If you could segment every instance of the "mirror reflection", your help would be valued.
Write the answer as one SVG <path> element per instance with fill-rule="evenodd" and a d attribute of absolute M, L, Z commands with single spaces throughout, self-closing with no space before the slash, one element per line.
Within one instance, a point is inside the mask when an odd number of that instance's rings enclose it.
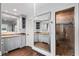
<path fill-rule="evenodd" d="M 37 47 L 46 51 L 50 51 L 50 37 L 49 33 L 50 35 L 49 31 L 50 27 L 49 29 L 49 23 L 47 19 L 47 21 L 45 20 L 41 21 L 35 21 L 35 26 L 36 24 L 34 35 L 34 43 L 35 47 Z"/>
<path fill-rule="evenodd" d="M 10 17 L 12 16 L 5 13 L 2 13 L 2 23 L 1 28 L 1 32 L 15 32 L 16 30 L 16 26 L 17 18 L 13 17 Z"/>
<path fill-rule="evenodd" d="M 33 34 L 35 35 L 34 44 L 35 46 L 42 49 L 46 51 L 50 51 L 50 42 L 49 38 L 50 40 L 49 31 L 49 23 L 46 21 L 38 21 L 40 22 L 36 22 L 36 32 Z"/>

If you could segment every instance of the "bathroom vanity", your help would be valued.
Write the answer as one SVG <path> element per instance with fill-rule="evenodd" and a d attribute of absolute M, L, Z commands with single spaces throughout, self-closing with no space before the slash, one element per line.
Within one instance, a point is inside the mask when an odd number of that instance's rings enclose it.
<path fill-rule="evenodd" d="M 25 41 L 26 37 L 25 39 L 25 33 L 21 33 L 9 32 L 5 32 L 7 33 L 2 33 L 1 35 L 2 41 L 1 39 L 2 49 L 2 54 L 3 54 L 15 49 L 24 47 L 25 45 L 26 47 L 26 41 L 25 43 L 26 39 Z"/>

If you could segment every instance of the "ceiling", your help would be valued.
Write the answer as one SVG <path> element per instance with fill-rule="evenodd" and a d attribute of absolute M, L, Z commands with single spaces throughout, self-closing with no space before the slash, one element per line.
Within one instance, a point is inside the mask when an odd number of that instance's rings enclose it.
<path fill-rule="evenodd" d="M 53 11 L 55 9 L 59 9 L 57 8 L 63 7 L 74 4 L 72 3 L 36 3 L 34 8 L 34 3 L 2 3 L 1 7 L 2 6 L 1 10 L 2 8 L 2 12 L 3 11 L 14 14 L 15 15 L 26 15 L 28 17 L 33 17 L 35 12 L 37 16 L 38 14 L 46 12 L 48 11 L 52 11 L 51 10 Z"/>
<path fill-rule="evenodd" d="M 1 7 L 2 11 L 14 14 L 15 15 L 24 15 L 29 16 L 29 17 L 34 15 L 33 3 L 2 3 L 2 9 Z"/>
<path fill-rule="evenodd" d="M 17 18 L 16 16 L 23 15 L 27 16 L 25 17 L 30 17 L 34 15 L 34 8 L 33 10 L 34 6 L 33 8 L 34 4 L 32 3 L 2 3 L 1 7 L 2 13 L 2 20 L 6 21 L 15 22 L 16 22 Z"/>
<path fill-rule="evenodd" d="M 16 14 L 24 14 L 24 15 L 33 16 L 34 15 L 34 10 L 36 11 L 36 13 L 44 12 L 44 11 L 49 11 L 61 7 L 61 6 L 67 6 L 67 5 L 70 5 L 74 3 L 36 3 L 36 4 L 35 3 L 2 3 L 2 8 L 1 9 L 2 9 L 2 11 L 8 11 L 8 12 L 11 12 Z M 34 9 L 34 4 L 36 5 L 36 8 Z M 16 9 L 16 11 L 13 11 L 13 9 Z M 36 9 L 36 10 L 35 9 Z"/>

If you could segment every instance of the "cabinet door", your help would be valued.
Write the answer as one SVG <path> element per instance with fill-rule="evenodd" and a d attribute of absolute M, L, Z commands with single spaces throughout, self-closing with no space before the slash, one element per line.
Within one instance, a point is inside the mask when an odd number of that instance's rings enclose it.
<path fill-rule="evenodd" d="M 26 40 L 25 35 L 21 35 L 21 47 L 27 46 L 26 45 Z"/>
<path fill-rule="evenodd" d="M 4 40 L 5 39 L 1 39 L 1 50 L 3 55 L 5 52 L 5 47 L 4 44 L 5 46 Z"/>
<path fill-rule="evenodd" d="M 16 45 L 15 46 L 16 43 L 14 38 L 12 36 L 10 39 L 9 37 L 6 41 L 6 49 L 9 51 L 15 49 Z"/>
<path fill-rule="evenodd" d="M 5 50 L 7 53 L 10 49 L 11 51 L 11 46 L 12 46 L 11 42 L 11 38 L 5 38 L 4 40 L 4 44 Z"/>
<path fill-rule="evenodd" d="M 34 34 L 34 42 L 38 42 L 40 38 L 39 39 L 39 34 Z"/>
<path fill-rule="evenodd" d="M 16 48 L 20 48 L 21 44 L 21 35 L 20 35 L 16 37 L 14 37 L 15 47 Z"/>
<path fill-rule="evenodd" d="M 4 52 L 7 52 L 14 49 L 26 46 L 26 44 L 25 40 L 26 42 L 25 35 L 18 35 L 20 36 L 16 36 L 7 38 L 4 39 L 2 49 L 4 54 Z"/>
<path fill-rule="evenodd" d="M 18 35 L 17 37 L 15 37 L 7 38 L 5 41 L 5 47 L 6 51 L 9 51 L 20 47 L 21 43 L 21 41 Z"/>
<path fill-rule="evenodd" d="M 40 37 L 40 42 L 45 42 L 49 44 L 50 43 L 49 40 L 49 35 L 38 35 L 40 36 L 39 39 Z"/>

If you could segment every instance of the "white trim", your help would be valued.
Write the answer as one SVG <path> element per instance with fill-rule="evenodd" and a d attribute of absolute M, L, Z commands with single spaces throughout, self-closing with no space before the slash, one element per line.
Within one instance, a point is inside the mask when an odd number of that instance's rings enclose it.
<path fill-rule="evenodd" d="M 47 56 L 51 56 L 51 53 L 47 51 L 43 50 L 33 46 L 32 49 L 33 49 L 42 54 Z"/>
<path fill-rule="evenodd" d="M 79 43 L 78 32 L 79 25 L 78 27 L 78 21 L 79 13 L 78 15 L 79 12 L 78 7 L 78 3 L 75 7 L 75 13 L 74 17 L 75 21 L 75 56 L 78 56 L 79 54 L 79 45 L 78 47 Z"/>

